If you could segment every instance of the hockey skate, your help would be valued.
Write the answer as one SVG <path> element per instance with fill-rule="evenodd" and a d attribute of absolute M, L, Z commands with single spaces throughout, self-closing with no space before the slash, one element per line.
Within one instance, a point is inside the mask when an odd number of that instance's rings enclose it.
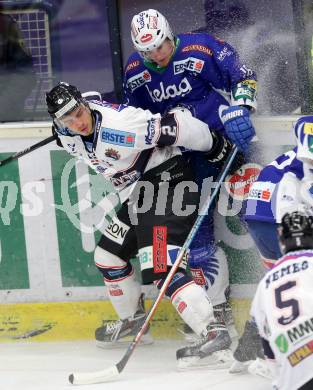
<path fill-rule="evenodd" d="M 123 320 L 111 321 L 103 321 L 102 326 L 96 329 L 95 333 L 96 343 L 98 347 L 103 348 L 116 348 L 122 346 L 131 342 L 134 337 L 138 332 L 145 320 L 146 315 L 144 307 L 144 294 L 141 294 L 138 303 L 138 307 L 136 312 L 132 318 L 128 318 Z M 148 328 L 145 333 L 141 338 L 139 345 L 149 344 L 153 343 L 153 339 L 150 333 Z"/>
<path fill-rule="evenodd" d="M 187 346 L 177 350 L 176 354 L 178 369 L 182 370 L 187 369 L 203 367 L 206 368 L 227 368 L 233 363 L 232 353 L 230 349 L 231 341 L 229 334 L 224 324 L 217 322 L 213 322 L 207 328 L 207 333 L 190 346 Z"/>
<path fill-rule="evenodd" d="M 217 305 L 213 307 L 214 312 L 214 316 L 217 321 L 225 324 L 229 333 L 232 342 L 231 346 L 232 352 L 237 348 L 239 336 L 237 331 L 235 325 L 232 313 L 232 309 L 229 302 L 222 303 L 224 304 Z M 187 324 L 184 324 L 183 330 L 177 329 L 183 335 L 186 342 L 191 343 L 195 342 L 200 339 Z"/>
<path fill-rule="evenodd" d="M 267 379 L 273 380 L 277 375 L 278 374 L 273 372 L 275 372 L 275 367 L 271 367 L 276 363 L 272 363 L 270 360 L 258 358 L 257 359 L 253 361 L 249 364 L 247 369 L 250 374 L 263 377 Z"/>
<path fill-rule="evenodd" d="M 234 353 L 234 358 L 235 360 L 231 367 L 229 371 L 231 373 L 239 373 L 247 371 L 250 364 L 257 359 L 258 359 L 260 366 L 265 360 L 261 339 L 256 326 L 253 321 L 247 321 L 245 325 L 244 331 L 242 335 L 239 340 L 238 345 Z"/>
<path fill-rule="evenodd" d="M 232 344 L 231 345 L 231 350 L 233 351 L 237 348 L 239 336 L 235 326 L 234 317 L 233 319 L 232 309 L 230 304 L 228 300 L 224 303 L 219 305 L 217 305 L 213 307 L 215 319 L 219 322 L 225 323 L 226 326 L 230 336 Z"/>

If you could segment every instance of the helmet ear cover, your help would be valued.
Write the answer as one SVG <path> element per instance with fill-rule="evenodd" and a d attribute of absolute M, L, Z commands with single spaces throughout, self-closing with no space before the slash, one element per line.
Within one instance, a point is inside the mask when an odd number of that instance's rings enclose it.
<path fill-rule="evenodd" d="M 153 9 L 149 9 L 138 14 L 133 17 L 131 25 L 131 37 L 134 45 L 135 51 L 136 49 L 143 58 L 149 59 L 146 54 L 147 53 L 161 46 L 164 41 L 168 38 L 172 42 L 174 43 L 174 36 L 167 20 L 161 13 Z"/>
<path fill-rule="evenodd" d="M 283 216 L 282 221 L 278 228 L 278 234 L 281 251 L 284 254 L 289 253 L 287 252 L 308 249 L 313 249 L 313 217 L 304 214 L 297 211 L 290 214 L 288 213 Z"/>

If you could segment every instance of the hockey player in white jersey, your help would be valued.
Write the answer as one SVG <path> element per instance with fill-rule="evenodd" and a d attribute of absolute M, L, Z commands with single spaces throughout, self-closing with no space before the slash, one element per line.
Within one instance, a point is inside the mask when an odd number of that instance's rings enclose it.
<path fill-rule="evenodd" d="M 206 152 L 207 161 L 224 161 L 232 147 L 231 143 L 221 135 L 210 132 L 207 124 L 193 117 L 187 109 L 176 109 L 162 117 L 149 111 L 124 105 L 118 105 L 96 101 L 86 102 L 76 87 L 61 82 L 46 95 L 48 111 L 53 119 L 60 140 L 65 150 L 72 155 L 81 158 L 98 172 L 110 180 L 120 195 L 122 205 L 103 234 L 95 251 L 94 257 L 96 265 L 104 278 L 110 300 L 120 319 L 97 330 L 102 333 L 101 337 L 103 345 L 113 345 L 127 335 L 134 334 L 144 319 L 145 313 L 142 305 L 141 286 L 136 278 L 130 259 L 139 256 L 143 284 L 154 284 L 160 288 L 188 234 L 196 217 L 199 194 L 192 184 L 193 177 L 187 161 L 182 157 L 180 147 Z M 180 368 L 199 363 L 205 364 L 206 358 L 216 363 L 229 362 L 231 341 L 224 323 L 219 322 L 214 318 L 212 305 L 204 289 L 197 285 L 186 272 L 186 264 L 181 264 L 166 292 L 178 313 L 200 338 L 198 342 L 177 351 L 177 358 Z M 159 189 L 163 183 L 168 188 L 163 210 L 160 214 Z M 140 213 L 141 205 L 151 202 L 150 208 Z M 133 223 L 132 216 L 136 215 L 138 223 Z"/>
<path fill-rule="evenodd" d="M 313 292 L 313 218 L 297 211 L 290 214 L 285 214 L 278 229 L 279 241 L 283 255 L 274 266 L 264 277 L 259 284 L 252 304 L 251 313 L 255 320 L 262 340 L 266 357 L 270 359 L 274 377 L 273 390 L 313 390 L 313 384 Z"/>

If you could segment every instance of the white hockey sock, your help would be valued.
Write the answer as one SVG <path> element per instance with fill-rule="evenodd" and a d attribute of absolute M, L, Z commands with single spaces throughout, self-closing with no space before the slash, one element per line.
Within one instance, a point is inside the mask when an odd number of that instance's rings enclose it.
<path fill-rule="evenodd" d="M 172 303 L 183 320 L 198 336 L 200 336 L 206 333 L 208 324 L 214 320 L 213 309 L 211 302 L 203 288 L 196 284 L 195 282 L 191 281 L 174 292 L 171 297 Z"/>
<path fill-rule="evenodd" d="M 105 284 L 107 288 L 109 298 L 114 308 L 120 319 L 132 318 L 137 310 L 139 298 L 141 293 L 141 285 L 136 279 L 134 270 L 128 263 L 98 246 L 95 251 L 94 258 L 96 266 L 101 270 L 105 277 Z M 117 270 L 126 271 L 120 273 L 121 277 L 114 279 L 108 278 L 108 274 L 112 271 L 119 271 Z"/>
<path fill-rule="evenodd" d="M 137 309 L 138 305 L 139 298 L 141 293 L 141 286 L 135 278 L 134 270 L 129 276 L 121 280 L 115 281 L 106 281 L 105 283 L 108 288 L 108 295 L 113 306 L 120 319 L 124 319 L 132 317 L 135 313 Z"/>

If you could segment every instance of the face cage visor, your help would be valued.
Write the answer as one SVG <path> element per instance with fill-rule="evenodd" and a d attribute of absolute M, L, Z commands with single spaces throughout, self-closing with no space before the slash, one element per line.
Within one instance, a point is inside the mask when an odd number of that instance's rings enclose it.
<path fill-rule="evenodd" d="M 84 102 L 85 101 L 80 100 L 80 101 L 75 100 L 75 103 L 70 110 L 63 115 L 59 117 L 55 116 L 55 117 L 54 121 L 58 128 L 63 130 L 71 135 L 77 135 L 78 133 L 73 128 L 73 127 L 79 118 L 83 113 L 87 111 L 89 112 L 89 109 Z"/>

